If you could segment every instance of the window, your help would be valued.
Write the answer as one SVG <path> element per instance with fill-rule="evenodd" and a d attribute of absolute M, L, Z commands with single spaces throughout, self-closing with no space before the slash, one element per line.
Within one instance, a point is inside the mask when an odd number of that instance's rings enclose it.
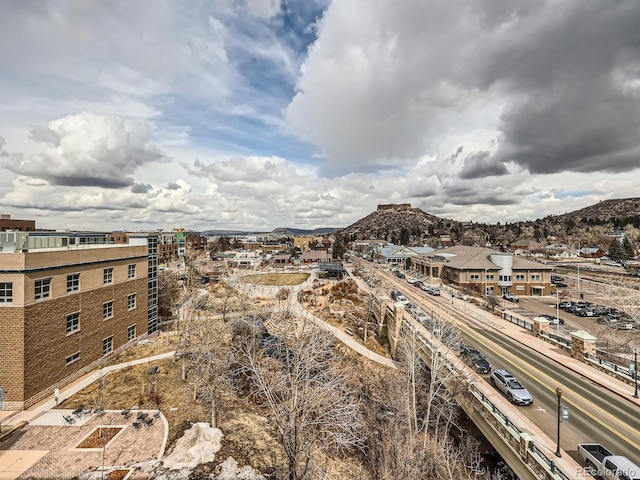
<path fill-rule="evenodd" d="M 128 341 L 131 341 L 135 339 L 136 335 L 136 325 L 132 325 L 128 327 L 127 332 L 127 337 Z"/>
<path fill-rule="evenodd" d="M 511 275 L 499 275 L 499 281 L 502 282 L 511 282 L 512 278 Z"/>
<path fill-rule="evenodd" d="M 113 301 L 110 301 L 103 304 L 103 319 L 108 319 L 113 317 Z"/>
<path fill-rule="evenodd" d="M 75 353 L 67 357 L 66 358 L 66 366 L 67 366 L 79 360 L 80 358 L 80 352 L 75 352 Z"/>
<path fill-rule="evenodd" d="M 133 294 L 128 295 L 128 310 L 131 310 L 136 308 L 136 295 L 135 293 Z"/>
<path fill-rule="evenodd" d="M 75 332 L 80 329 L 79 322 L 80 312 L 76 312 L 66 316 L 66 331 L 67 335 Z"/>
<path fill-rule="evenodd" d="M 49 298 L 50 294 L 51 278 L 47 278 L 43 279 L 39 279 L 35 281 L 35 290 L 34 295 L 36 300 L 45 298 Z"/>
<path fill-rule="evenodd" d="M 109 268 L 105 268 L 103 271 L 103 284 L 109 284 L 113 282 L 113 268 L 111 267 Z"/>
<path fill-rule="evenodd" d="M 113 336 L 110 336 L 110 337 L 103 339 L 103 355 L 105 355 L 113 351 Z"/>
<path fill-rule="evenodd" d="M 132 264 L 128 265 L 128 278 L 130 279 L 135 278 L 136 269 L 136 265 L 135 264 Z"/>
<path fill-rule="evenodd" d="M 470 277 L 471 281 L 478 281 L 479 279 L 479 275 L 477 274 L 471 274 Z"/>
<path fill-rule="evenodd" d="M 79 282 L 80 274 L 77 273 L 73 274 L 67 275 L 67 293 L 71 292 L 80 290 L 79 289 Z"/>
<path fill-rule="evenodd" d="M 4 282 L 0 283 L 0 303 L 11 303 L 12 301 L 12 282 Z"/>
<path fill-rule="evenodd" d="M 540 274 L 532 274 L 531 276 L 531 280 L 534 281 L 540 281 Z"/>
<path fill-rule="evenodd" d="M 492 274 L 487 274 L 486 276 L 486 280 L 494 280 L 494 275 Z"/>
<path fill-rule="evenodd" d="M 523 274 L 516 274 L 516 281 L 524 281 L 525 279 L 525 275 Z"/>

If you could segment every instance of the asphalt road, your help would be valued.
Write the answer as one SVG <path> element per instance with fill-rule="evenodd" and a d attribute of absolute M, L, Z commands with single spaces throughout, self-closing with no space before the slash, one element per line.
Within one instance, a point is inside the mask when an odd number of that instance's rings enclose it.
<path fill-rule="evenodd" d="M 470 320 L 460 325 L 465 341 L 479 349 L 491 363 L 493 368 L 505 368 L 516 376 L 534 396 L 534 405 L 527 407 L 517 407 L 519 412 L 536 424 L 550 439 L 555 440 L 557 436 L 557 397 L 555 391 L 558 386 L 563 390 L 562 405 L 570 407 L 570 421 L 561 425 L 561 447 L 577 461 L 577 443 L 602 443 L 617 454 L 624 455 L 640 464 L 640 412 L 636 406 L 588 379 L 589 367 L 585 366 L 584 375 L 580 375 L 516 342 L 493 329 Z M 404 292 L 413 303 L 420 304 L 423 311 L 428 312 L 432 303 L 447 303 L 451 301 L 450 296 L 434 297 L 396 278 L 388 272 L 380 271 L 386 283 Z M 549 304 L 537 300 L 521 299 L 519 305 L 505 303 L 505 307 L 523 307 L 539 313 L 555 313 L 555 298 L 548 297 Z M 561 318 L 565 318 L 567 327 L 575 330 L 574 326 L 593 322 L 592 318 L 576 317 L 561 310 Z"/>
<path fill-rule="evenodd" d="M 588 377 L 578 374 L 516 342 L 492 329 L 483 328 L 465 329 L 464 335 L 469 343 L 477 347 L 491 363 L 493 368 L 505 368 L 517 377 L 534 396 L 534 405 L 527 407 L 518 407 L 521 413 L 531 420 L 552 439 L 557 439 L 557 397 L 555 391 L 558 386 L 562 389 L 562 405 L 570 408 L 570 423 L 561 424 L 561 447 L 577 460 L 577 443 L 602 443 L 615 452 L 626 456 L 640 463 L 640 418 L 633 404 L 590 381 Z"/>

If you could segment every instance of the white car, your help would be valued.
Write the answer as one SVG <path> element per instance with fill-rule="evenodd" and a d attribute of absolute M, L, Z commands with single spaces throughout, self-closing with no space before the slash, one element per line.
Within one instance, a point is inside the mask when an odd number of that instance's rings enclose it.
<path fill-rule="evenodd" d="M 507 300 L 511 302 L 515 302 L 515 303 L 519 302 L 519 299 L 515 294 L 507 292 L 508 293 L 503 294 L 503 299 Z"/>

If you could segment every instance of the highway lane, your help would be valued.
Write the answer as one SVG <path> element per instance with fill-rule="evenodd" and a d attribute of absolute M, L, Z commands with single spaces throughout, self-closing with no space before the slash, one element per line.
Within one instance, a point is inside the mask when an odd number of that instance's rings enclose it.
<path fill-rule="evenodd" d="M 556 439 L 557 425 L 557 397 L 554 390 L 559 386 L 562 390 L 562 405 L 570 407 L 570 422 L 561 426 L 561 446 L 577 460 L 576 449 L 577 443 L 602 443 L 617 453 L 625 455 L 640 463 L 640 425 L 639 412 L 633 404 L 617 395 L 611 393 L 585 376 L 580 375 L 516 342 L 494 330 L 480 327 L 471 329 L 462 327 L 469 341 L 476 346 L 490 362 L 493 368 L 505 368 L 518 377 L 534 396 L 534 404 L 529 407 L 519 407 L 519 411 L 532 421 L 552 439 Z"/>
<path fill-rule="evenodd" d="M 518 377 L 534 396 L 534 404 L 529 407 L 515 407 L 539 427 L 551 439 L 555 441 L 557 429 L 557 398 L 554 390 L 559 386 L 563 390 L 562 405 L 570 407 L 570 422 L 561 426 L 561 444 L 564 450 L 577 460 L 576 443 L 602 443 L 615 452 L 627 456 L 640 464 L 640 411 L 635 405 L 597 385 L 587 377 L 580 375 L 512 340 L 494 329 L 467 318 L 459 322 L 466 340 L 483 352 L 494 368 L 505 368 Z M 433 297 L 386 272 L 379 272 L 393 287 L 403 291 L 412 302 L 418 304 L 425 312 L 429 312 L 431 306 L 450 302 L 450 296 Z M 591 367 L 585 366 L 586 376 Z M 465 317 L 459 312 L 460 319 Z"/>

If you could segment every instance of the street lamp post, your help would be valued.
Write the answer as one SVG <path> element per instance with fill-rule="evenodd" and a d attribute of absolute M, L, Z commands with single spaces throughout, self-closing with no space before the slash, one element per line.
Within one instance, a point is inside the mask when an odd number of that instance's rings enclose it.
<path fill-rule="evenodd" d="M 556 287 L 556 329 L 558 332 L 559 328 L 560 321 L 559 314 L 559 290 L 557 286 Z"/>
<path fill-rule="evenodd" d="M 558 386 L 555 391 L 557 398 L 557 449 L 555 455 L 559 458 L 561 457 L 560 442 L 560 435 L 561 413 L 561 403 L 562 391 Z"/>
<path fill-rule="evenodd" d="M 634 359 L 634 396 L 635 398 L 639 398 L 638 391 L 638 366 L 637 361 L 638 351 L 638 347 L 634 347 L 633 349 Z"/>
<path fill-rule="evenodd" d="M 578 290 L 580 290 L 580 266 L 579 262 L 580 260 L 580 256 L 581 244 L 579 240 L 578 245 L 578 250 L 577 254 L 578 258 L 577 269 L 577 282 Z"/>

